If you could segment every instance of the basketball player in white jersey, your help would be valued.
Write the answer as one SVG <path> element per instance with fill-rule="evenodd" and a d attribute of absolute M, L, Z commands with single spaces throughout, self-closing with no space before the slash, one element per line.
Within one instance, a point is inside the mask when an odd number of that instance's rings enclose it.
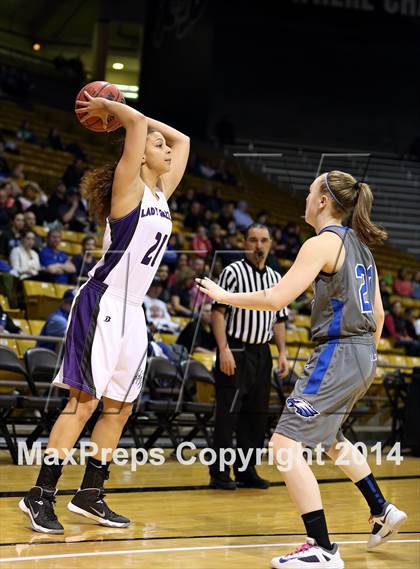
<path fill-rule="evenodd" d="M 146 364 L 147 344 L 146 324 L 142 305 L 144 297 L 157 271 L 172 229 L 168 200 L 177 187 L 184 173 L 189 153 L 189 138 L 171 127 L 147 117 L 127 105 L 98 97 L 94 98 L 85 92 L 87 101 L 79 102 L 77 112 L 87 113 L 83 118 L 100 117 L 105 127 L 109 115 L 115 116 L 126 130 L 123 153 L 118 162 L 89 173 L 82 182 L 82 189 L 88 198 L 91 212 L 106 225 L 102 258 L 90 272 L 88 281 L 80 288 L 72 306 L 66 336 L 63 362 L 53 384 L 70 389 L 69 401 L 55 423 L 49 438 L 47 451 L 36 483 L 18 505 L 29 517 L 34 530 L 47 533 L 62 533 L 64 529 L 54 512 L 54 498 L 66 451 L 73 448 L 83 428 L 101 400 L 103 409 L 90 438 L 98 447 L 97 455 L 89 458 L 80 488 L 68 505 L 68 509 L 109 527 L 127 527 L 131 520 L 112 511 L 104 500 L 103 482 L 107 479 L 112 452 L 116 447 L 135 400 L 140 393 Z M 59 460 L 49 465 L 48 449 L 57 449 Z"/>
<path fill-rule="evenodd" d="M 385 499 L 365 458 L 355 446 L 342 435 L 341 427 L 359 398 L 364 395 L 375 377 L 378 347 L 384 320 L 384 313 L 374 259 L 369 247 L 381 244 L 387 236 L 385 231 L 371 222 L 372 192 L 366 183 L 357 181 L 348 173 L 332 171 L 319 176 L 312 184 L 306 202 L 305 221 L 315 229 L 317 235 L 304 242 L 293 265 L 280 282 L 273 287 L 260 292 L 238 293 L 226 291 L 208 279 L 197 279 L 200 289 L 219 303 L 254 310 L 278 310 L 290 304 L 313 283 L 314 291 L 311 322 L 311 336 L 316 345 L 286 404 L 272 439 L 275 458 L 280 451 L 289 455 L 291 468 L 282 472 L 290 495 L 301 515 L 308 537 L 307 542 L 291 553 L 272 559 L 272 567 L 278 569 L 344 569 L 338 545 L 330 542 L 318 484 L 312 471 L 302 456 L 302 445 L 315 448 L 319 443 L 328 455 L 354 483 L 370 507 L 372 530 L 368 543 L 368 549 L 376 548 L 391 538 L 405 521 L 407 515 Z M 351 227 L 342 224 L 351 215 Z"/>

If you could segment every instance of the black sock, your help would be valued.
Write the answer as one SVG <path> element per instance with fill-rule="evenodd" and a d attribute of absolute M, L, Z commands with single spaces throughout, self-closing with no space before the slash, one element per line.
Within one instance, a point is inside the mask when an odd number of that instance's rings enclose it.
<path fill-rule="evenodd" d="M 62 459 L 57 459 L 54 464 L 47 464 L 45 460 L 49 455 L 44 455 L 43 463 L 40 470 L 37 480 L 35 485 L 44 488 L 55 489 L 62 472 L 62 468 L 64 460 Z"/>
<path fill-rule="evenodd" d="M 104 464 L 100 461 L 94 458 L 89 457 L 86 467 L 85 473 L 81 485 L 81 489 L 92 488 L 99 488 L 103 487 L 105 479 L 106 480 L 109 474 L 108 471 L 110 465 L 110 461 Z"/>
<path fill-rule="evenodd" d="M 358 482 L 355 483 L 356 487 L 360 490 L 367 502 L 370 508 L 372 516 L 379 516 L 382 512 L 386 503 L 386 501 L 372 473 L 371 474 Z"/>
<path fill-rule="evenodd" d="M 301 516 L 305 526 L 306 530 L 307 536 L 314 539 L 318 545 L 324 548 L 324 549 L 331 550 L 333 547 L 330 542 L 327 527 L 324 510 L 323 509 L 314 511 L 304 514 Z"/>

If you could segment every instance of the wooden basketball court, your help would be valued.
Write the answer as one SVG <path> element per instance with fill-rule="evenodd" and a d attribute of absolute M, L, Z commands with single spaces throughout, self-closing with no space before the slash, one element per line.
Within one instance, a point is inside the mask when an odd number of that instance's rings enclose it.
<path fill-rule="evenodd" d="M 275 484 L 268 490 L 217 491 L 208 489 L 207 468 L 201 465 L 185 466 L 170 458 L 163 466 L 145 465 L 132 474 L 129 466 L 113 466 L 107 488 L 107 500 L 111 508 L 131 518 L 133 524 L 127 529 L 104 528 L 68 511 L 66 505 L 72 492 L 78 488 L 84 468 L 80 466 L 66 466 L 60 484 L 60 494 L 57 498 L 56 511 L 65 528 L 63 535 L 48 535 L 32 532 L 27 518 L 19 510 L 17 504 L 24 492 L 35 482 L 38 468 L 30 466 L 12 466 L 5 451 L 0 452 L 1 567 L 77 568 L 107 567 L 112 568 L 128 567 L 186 569 L 261 569 L 270 567 L 270 557 L 289 551 L 304 540 L 304 529 L 275 468 L 265 465 L 258 471 Z M 395 539 L 373 552 L 367 552 L 366 545 L 369 530 L 367 506 L 357 489 L 329 462 L 314 469 L 320 481 L 327 517 L 334 541 L 339 542 L 346 569 L 418 569 L 420 565 L 420 459 L 406 457 L 400 466 L 387 462 L 373 468 L 386 497 L 408 513 L 409 519 Z"/>

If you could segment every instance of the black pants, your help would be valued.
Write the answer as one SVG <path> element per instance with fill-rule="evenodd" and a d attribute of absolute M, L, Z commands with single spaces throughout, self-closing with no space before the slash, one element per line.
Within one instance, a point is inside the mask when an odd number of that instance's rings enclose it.
<path fill-rule="evenodd" d="M 220 370 L 219 351 L 217 355 L 215 374 L 216 394 L 216 409 L 213 447 L 219 457 L 220 448 L 233 448 L 233 434 L 236 430 L 237 448 L 241 448 L 245 456 L 249 449 L 262 448 L 264 444 L 264 440 L 267 426 L 269 398 L 271 383 L 272 359 L 268 343 L 264 344 L 247 344 L 229 337 L 228 342 L 233 354 L 236 364 L 235 374 L 231 376 L 226 375 Z M 215 465 L 209 468 L 213 476 L 226 469 L 220 468 L 219 458 Z M 255 466 L 255 451 L 253 451 L 249 465 Z M 233 468 L 241 466 L 241 461 L 237 462 Z"/>

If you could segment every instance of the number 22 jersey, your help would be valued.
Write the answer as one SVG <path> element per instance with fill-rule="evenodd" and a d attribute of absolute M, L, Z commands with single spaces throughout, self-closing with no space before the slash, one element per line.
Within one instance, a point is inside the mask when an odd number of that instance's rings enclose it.
<path fill-rule="evenodd" d="M 355 232 L 350 227 L 332 225 L 322 229 L 321 233 L 326 231 L 335 233 L 341 238 L 345 252 L 345 259 L 343 265 L 338 271 L 330 275 L 320 271 L 314 283 L 314 297 L 311 318 L 311 334 L 312 340 L 318 343 L 345 338 L 370 335 L 376 331 L 376 323 L 374 315 L 374 302 L 376 282 L 375 264 L 373 256 L 368 247 L 359 240 Z"/>
<path fill-rule="evenodd" d="M 167 201 L 162 191 L 156 190 L 157 198 L 145 184 L 143 197 L 138 206 L 124 217 L 113 220 L 108 218 L 104 235 L 103 248 L 104 253 L 102 257 L 89 273 L 89 277 L 102 282 L 111 289 L 120 293 L 128 298 L 136 299 L 141 303 L 145 296 L 155 275 L 167 246 L 172 230 L 172 221 Z"/>

